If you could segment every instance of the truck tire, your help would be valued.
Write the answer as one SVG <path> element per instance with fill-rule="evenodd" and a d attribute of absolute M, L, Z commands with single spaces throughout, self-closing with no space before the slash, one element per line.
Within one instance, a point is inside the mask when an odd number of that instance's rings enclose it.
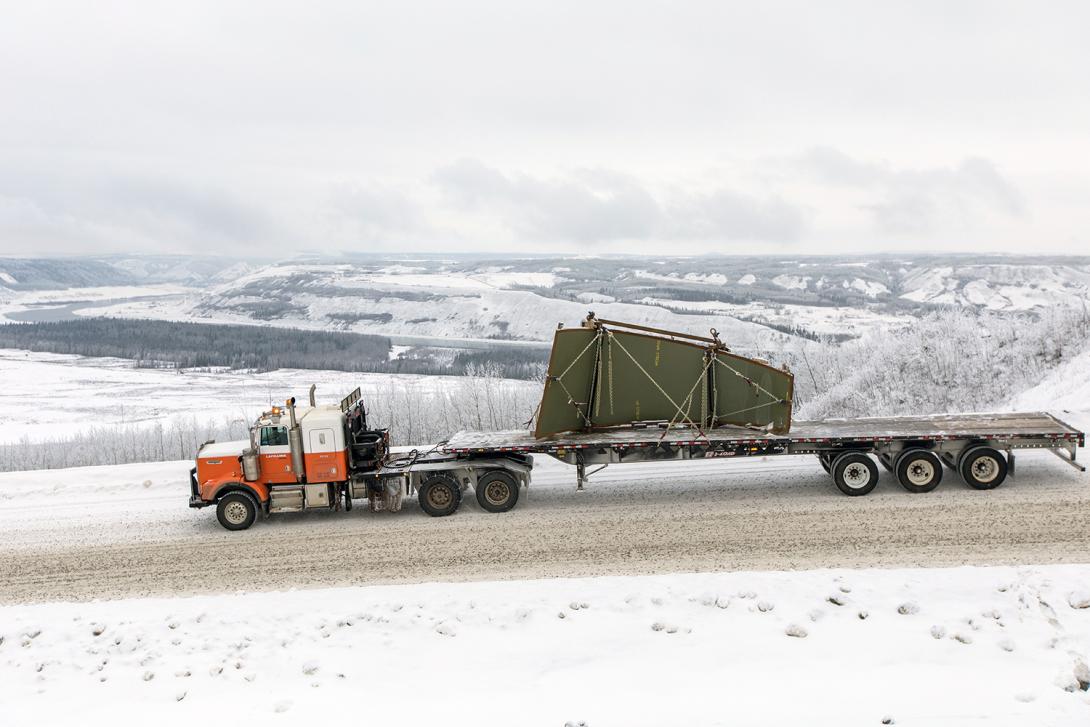
<path fill-rule="evenodd" d="M 1001 484 L 1006 478 L 1008 471 L 1008 464 L 1004 456 L 997 450 L 991 447 L 981 445 L 966 450 L 959 459 L 959 467 L 962 478 L 970 487 L 979 490 L 993 489 Z"/>
<path fill-rule="evenodd" d="M 418 500 L 421 507 L 427 514 L 433 517 L 441 517 L 453 514 L 459 508 L 462 493 L 457 481 L 449 475 L 444 473 L 434 473 L 426 478 L 418 490 Z"/>
<path fill-rule="evenodd" d="M 879 474 L 877 466 L 871 457 L 861 452 L 846 452 L 837 457 L 833 462 L 831 467 L 834 484 L 845 494 L 851 496 L 858 496 L 865 495 L 872 491 L 877 484 Z"/>
<path fill-rule="evenodd" d="M 475 487 L 475 495 L 480 506 L 488 512 L 497 513 L 509 511 L 516 505 L 519 495 L 519 485 L 517 479 L 509 473 L 501 470 L 494 470 L 484 474 L 479 478 Z"/>
<path fill-rule="evenodd" d="M 900 483 L 908 492 L 917 493 L 923 493 L 932 491 L 940 484 L 942 477 L 942 463 L 937 455 L 929 450 L 918 448 L 903 451 L 896 461 L 896 474 Z"/>
<path fill-rule="evenodd" d="M 235 491 L 225 495 L 218 500 L 216 512 L 219 523 L 226 529 L 232 531 L 244 530 L 250 527 L 256 519 L 258 508 L 256 500 L 247 492 Z"/>

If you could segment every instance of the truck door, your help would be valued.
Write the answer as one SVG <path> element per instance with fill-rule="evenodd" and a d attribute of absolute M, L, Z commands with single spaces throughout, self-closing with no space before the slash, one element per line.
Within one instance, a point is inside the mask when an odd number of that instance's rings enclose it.
<path fill-rule="evenodd" d="M 331 482 L 346 479 L 346 472 L 342 471 L 341 463 L 343 458 L 337 450 L 335 434 L 332 428 L 311 429 L 308 448 L 305 457 L 308 482 Z"/>
<path fill-rule="evenodd" d="M 261 461 L 261 471 L 264 479 L 269 482 L 278 483 L 290 483 L 296 481 L 296 477 L 292 469 L 290 450 L 287 427 L 275 425 L 261 426 L 258 435 L 259 453 Z"/>

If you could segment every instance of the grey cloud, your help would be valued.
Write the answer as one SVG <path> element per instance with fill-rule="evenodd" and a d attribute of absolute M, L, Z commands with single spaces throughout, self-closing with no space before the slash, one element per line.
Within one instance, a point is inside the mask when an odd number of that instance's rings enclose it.
<path fill-rule="evenodd" d="M 525 174 L 506 174 L 473 159 L 463 159 L 437 171 L 432 178 L 454 205 L 497 222 L 516 233 L 538 240 L 592 242 L 660 239 L 667 242 L 673 239 L 712 241 L 764 240 L 784 243 L 799 239 L 805 229 L 803 211 L 780 198 L 761 199 L 726 189 L 697 194 L 674 190 L 656 197 L 637 177 L 607 169 L 577 170 L 558 178 L 546 179 Z"/>
<path fill-rule="evenodd" d="M 131 248 L 134 244 L 148 250 L 167 251 L 199 249 L 218 250 L 225 242 L 240 246 L 263 241 L 275 235 L 277 227 L 264 212 L 228 191 L 206 183 L 188 183 L 173 176 L 134 172 L 120 172 L 61 169 L 32 170 L 9 167 L 0 176 L 0 229 L 4 236 L 4 247 L 21 254 L 36 252 L 34 248 L 45 241 L 53 252 L 88 252 Z"/>
<path fill-rule="evenodd" d="M 1023 197 L 1016 187 L 1007 181 L 991 161 L 980 157 L 967 157 L 954 166 L 911 169 L 898 168 L 886 163 L 862 162 L 834 148 L 820 147 L 811 150 L 800 159 L 801 165 L 823 183 L 878 194 L 879 200 L 858 204 L 869 212 L 875 225 L 880 231 L 898 234 L 919 234 L 941 229 L 954 229 L 971 223 L 980 216 L 997 213 L 1010 217 L 1021 217 L 1027 212 Z"/>
<path fill-rule="evenodd" d="M 455 204 L 499 219 L 513 231 L 536 239 L 585 242 L 649 238 L 659 223 L 662 213 L 656 200 L 633 177 L 604 170 L 583 170 L 565 179 L 547 180 L 524 174 L 508 176 L 475 160 L 463 159 L 437 171 L 433 179 Z"/>
<path fill-rule="evenodd" d="M 417 204 L 401 192 L 373 182 L 339 183 L 331 189 L 327 217 L 349 237 L 345 242 L 356 240 L 367 241 L 390 241 L 390 237 L 397 234 L 414 233 L 425 227 L 422 213 Z"/>

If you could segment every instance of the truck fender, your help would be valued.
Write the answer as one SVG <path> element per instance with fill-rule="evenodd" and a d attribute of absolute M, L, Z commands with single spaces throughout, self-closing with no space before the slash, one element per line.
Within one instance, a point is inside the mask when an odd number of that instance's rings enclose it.
<path fill-rule="evenodd" d="M 262 504 L 268 501 L 269 495 L 268 487 L 260 482 L 246 483 L 233 480 L 228 480 L 216 484 L 208 500 L 215 501 L 224 495 L 234 491 L 241 491 L 246 492 L 255 498 L 258 503 Z"/>

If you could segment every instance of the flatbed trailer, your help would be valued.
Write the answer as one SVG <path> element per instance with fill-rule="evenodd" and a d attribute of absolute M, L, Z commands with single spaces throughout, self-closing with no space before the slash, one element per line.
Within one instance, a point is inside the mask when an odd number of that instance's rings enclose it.
<path fill-rule="evenodd" d="M 882 466 L 910 493 L 934 491 L 949 469 L 974 489 L 993 489 L 1014 473 L 1017 450 L 1044 449 L 1083 472 L 1076 450 L 1085 445 L 1085 434 L 1047 412 L 987 413 L 792 421 L 794 383 L 790 370 L 730 352 L 713 330 L 705 337 L 598 319 L 592 312 L 577 328 L 557 328 L 541 401 L 532 419 L 534 429 L 486 432 L 460 432 L 431 448 L 392 452 L 387 429 L 370 426 L 359 388 L 336 404 L 317 404 L 312 385 L 309 407 L 297 412 L 294 397 L 262 414 L 251 427 L 249 441 L 202 444 L 190 473 L 190 507 L 215 506 L 219 522 L 230 531 L 248 528 L 258 516 L 318 509 L 352 509 L 354 500 L 366 499 L 372 510 L 400 510 L 404 498 L 415 495 L 425 513 L 436 517 L 454 514 L 469 488 L 485 511 L 500 513 L 512 509 L 531 482 L 534 456 L 549 456 L 574 467 L 576 489 L 584 489 L 590 475 L 611 464 L 669 460 L 814 455 L 840 491 L 851 496 L 866 495 L 876 487 Z"/>
<path fill-rule="evenodd" d="M 408 482 L 411 492 L 427 473 L 450 471 L 462 485 L 477 488 L 475 472 L 493 467 L 505 468 L 504 461 L 523 462 L 528 455 L 548 455 L 575 467 L 577 489 L 583 489 L 591 473 L 611 464 L 649 461 L 814 454 L 840 490 L 852 497 L 869 493 L 879 481 L 876 460 L 910 492 L 928 492 L 941 482 L 943 465 L 976 489 L 992 489 L 1014 474 L 1017 449 L 1045 449 L 1082 472 L 1086 468 L 1077 461 L 1077 448 L 1085 446 L 1085 434 L 1047 412 L 1025 413 L 984 413 L 796 421 L 788 434 L 777 435 L 729 425 L 708 430 L 657 424 L 536 439 L 529 431 L 459 432 L 417 460 L 390 463 L 394 466 L 379 475 L 400 476 L 414 474 Z M 529 485 L 529 469 L 519 468 L 519 482 Z"/>

